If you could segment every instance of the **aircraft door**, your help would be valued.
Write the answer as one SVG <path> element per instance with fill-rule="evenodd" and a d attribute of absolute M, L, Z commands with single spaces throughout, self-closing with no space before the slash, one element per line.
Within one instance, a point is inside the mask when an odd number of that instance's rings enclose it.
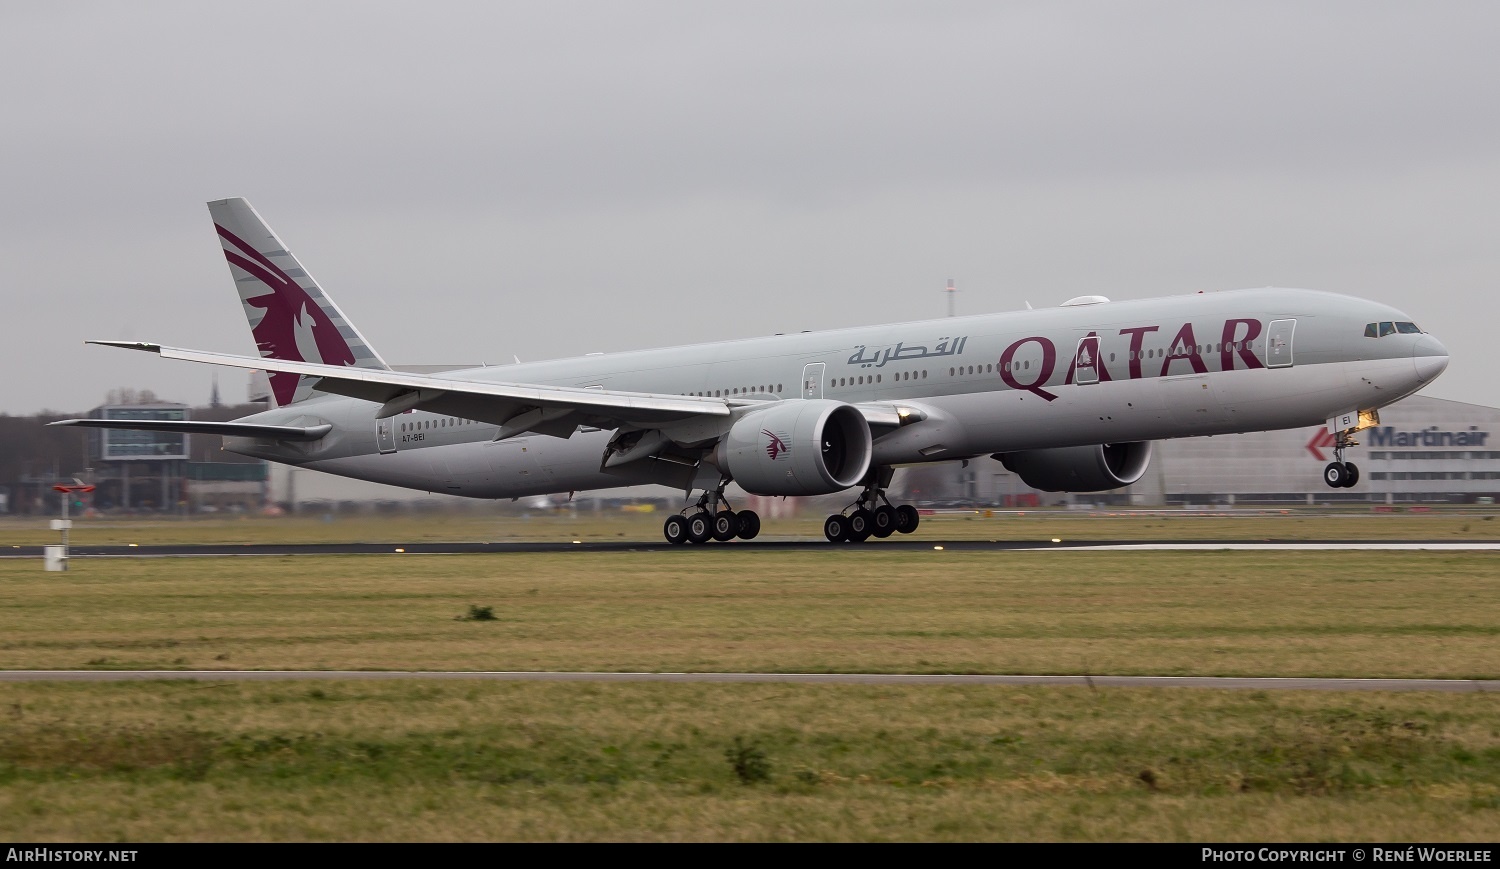
<path fill-rule="evenodd" d="M 1075 383 L 1082 385 L 1098 383 L 1100 378 L 1098 357 L 1099 347 L 1099 340 L 1097 336 L 1092 335 L 1082 338 L 1079 342 L 1075 358 L 1075 368 L 1074 373 Z"/>
<path fill-rule="evenodd" d="M 802 383 L 801 398 L 806 399 L 821 399 L 823 395 L 823 379 L 826 368 L 826 363 L 812 363 L 805 365 L 802 377 Z"/>
<path fill-rule="evenodd" d="M 1293 367 L 1293 337 L 1296 320 L 1292 319 L 1271 320 L 1267 334 L 1267 368 Z"/>
<path fill-rule="evenodd" d="M 394 433 L 395 421 L 394 416 L 376 420 L 377 448 L 382 455 L 396 452 L 396 445 Z"/>

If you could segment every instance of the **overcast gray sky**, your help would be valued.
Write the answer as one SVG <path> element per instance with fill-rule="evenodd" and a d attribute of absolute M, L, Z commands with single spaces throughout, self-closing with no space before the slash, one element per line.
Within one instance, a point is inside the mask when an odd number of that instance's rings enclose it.
<path fill-rule="evenodd" d="M 210 369 L 78 343 L 84 338 L 124 338 L 240 353 L 255 352 L 203 202 L 247 196 L 382 354 L 393 363 L 505 362 L 942 315 L 944 280 L 956 279 L 964 314 L 1049 305 L 1086 292 L 1118 299 L 1269 285 L 1325 289 L 1393 303 L 1449 345 L 1453 364 L 1426 394 L 1500 406 L 1491 348 L 1500 260 L 1500 3 L 1001 3 L 264 2 L 0 3 L 0 184 L 1 412 L 88 409 L 115 386 L 146 387 L 171 400 L 206 401 Z M 244 399 L 243 374 L 221 374 L 225 400 Z"/>

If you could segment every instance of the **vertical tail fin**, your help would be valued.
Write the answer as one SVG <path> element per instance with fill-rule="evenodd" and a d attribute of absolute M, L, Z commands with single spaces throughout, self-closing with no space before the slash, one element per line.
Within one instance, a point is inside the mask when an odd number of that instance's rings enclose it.
<path fill-rule="evenodd" d="M 236 197 L 207 203 L 261 357 L 378 369 L 388 366 L 246 200 Z M 271 391 L 279 407 L 307 398 L 312 391 L 310 379 L 287 373 L 270 374 Z"/>

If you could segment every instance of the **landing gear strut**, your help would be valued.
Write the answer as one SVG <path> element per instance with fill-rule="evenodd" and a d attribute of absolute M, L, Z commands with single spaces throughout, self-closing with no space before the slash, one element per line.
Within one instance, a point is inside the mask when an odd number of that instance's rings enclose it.
<path fill-rule="evenodd" d="M 758 515 L 752 510 L 732 511 L 724 494 L 728 480 L 723 480 L 713 492 L 706 490 L 695 505 L 667 518 L 663 526 L 664 537 L 670 544 L 679 545 L 686 543 L 702 544 L 711 540 L 727 542 L 737 537 L 746 540 L 752 539 L 758 535 L 761 525 Z"/>
<path fill-rule="evenodd" d="M 824 524 L 824 536 L 831 542 L 864 542 L 871 537 L 884 538 L 896 532 L 909 533 L 915 531 L 920 521 L 918 511 L 910 505 L 893 506 L 884 492 L 893 478 L 894 468 L 880 467 L 872 470 L 859 497 L 842 512 L 828 516 Z"/>
<path fill-rule="evenodd" d="M 1324 472 L 1324 481 L 1330 488 L 1350 488 L 1357 484 L 1360 478 L 1359 468 L 1351 462 L 1346 462 L 1344 457 L 1347 447 L 1359 445 L 1348 431 L 1340 431 L 1336 437 L 1334 449 L 1335 460 L 1326 466 Z"/>

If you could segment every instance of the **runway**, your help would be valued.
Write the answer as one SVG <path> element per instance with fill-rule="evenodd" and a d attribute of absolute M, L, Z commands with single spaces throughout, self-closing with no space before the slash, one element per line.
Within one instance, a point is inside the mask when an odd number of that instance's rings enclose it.
<path fill-rule="evenodd" d="M 671 546 L 664 541 L 542 542 L 410 542 L 322 543 L 180 544 L 71 546 L 71 558 L 116 557 L 213 557 L 236 556 L 469 554 L 589 552 L 675 552 L 687 554 L 705 551 L 825 551 L 833 545 L 822 539 L 804 538 L 743 541 L 721 544 Z M 931 550 L 954 551 L 1141 551 L 1274 550 L 1307 551 L 1326 550 L 1403 550 L 1500 551 L 1500 541 L 1387 540 L 1275 540 L 1249 541 L 1242 539 L 1206 540 L 1033 540 L 1029 541 L 920 539 L 916 538 L 872 540 L 860 545 L 838 544 L 845 551 L 910 551 Z M 42 558 L 42 546 L 15 546 L 0 550 L 0 558 Z"/>
<path fill-rule="evenodd" d="M 1065 675 L 904 674 L 848 673 L 798 674 L 713 672 L 695 673 L 537 671 L 396 671 L 300 670 L 267 671 L 245 670 L 0 670 L 0 682 L 122 682 L 151 681 L 250 682 L 326 680 L 468 680 L 510 682 L 755 683 L 789 684 L 1066 686 L 1096 688 L 1165 688 L 1334 691 L 1375 691 L 1467 693 L 1500 691 L 1500 680 L 1229 677 Z"/>

